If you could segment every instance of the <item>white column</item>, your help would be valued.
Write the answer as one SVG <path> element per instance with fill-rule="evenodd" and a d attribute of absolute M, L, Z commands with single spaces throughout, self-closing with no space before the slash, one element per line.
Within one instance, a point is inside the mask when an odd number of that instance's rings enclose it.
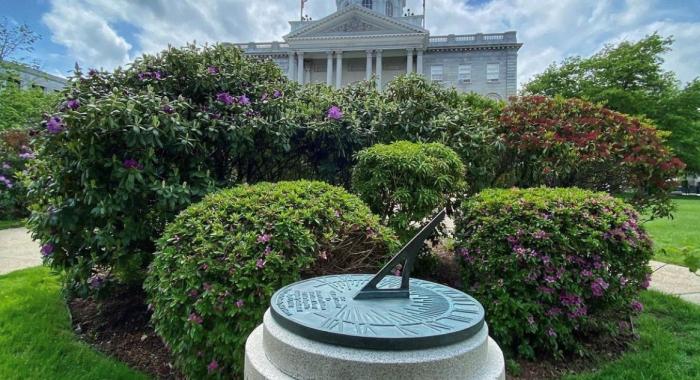
<path fill-rule="evenodd" d="M 342 73 L 343 69 L 342 62 L 342 51 L 336 51 L 336 88 L 341 88 L 342 84 Z"/>
<path fill-rule="evenodd" d="M 372 51 L 367 49 L 366 54 L 366 79 L 368 82 L 371 78 L 372 74 Z"/>
<path fill-rule="evenodd" d="M 299 83 L 304 84 L 304 73 L 305 75 L 304 68 L 304 53 L 302 52 L 297 52 L 298 61 L 297 68 L 297 79 Z"/>
<path fill-rule="evenodd" d="M 327 52 L 327 74 L 326 83 L 328 86 L 332 86 L 333 74 L 333 53 L 334 52 L 331 51 Z"/>
<path fill-rule="evenodd" d="M 413 49 L 407 49 L 407 74 L 409 74 L 413 72 Z"/>
<path fill-rule="evenodd" d="M 423 50 L 417 50 L 416 55 L 417 53 L 416 64 L 416 70 L 418 74 L 422 76 L 424 75 L 423 68 Z"/>
<path fill-rule="evenodd" d="M 380 90 L 382 89 L 382 50 L 376 50 L 376 75 L 377 89 Z"/>
<path fill-rule="evenodd" d="M 296 80 L 296 60 L 295 53 L 290 51 L 289 55 L 288 72 L 288 76 L 290 80 Z"/>

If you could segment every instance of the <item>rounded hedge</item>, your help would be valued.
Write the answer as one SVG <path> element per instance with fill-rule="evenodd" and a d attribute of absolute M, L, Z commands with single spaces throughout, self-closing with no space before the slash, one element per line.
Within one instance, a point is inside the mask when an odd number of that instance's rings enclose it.
<path fill-rule="evenodd" d="M 152 319 L 156 330 L 172 351 L 177 365 L 189 378 L 200 378 L 208 374 L 224 378 L 242 375 L 245 339 L 260 322 L 274 291 L 303 277 L 321 274 L 371 272 L 377 270 L 397 247 L 397 242 L 391 230 L 381 226 L 378 220 L 361 200 L 340 188 L 320 182 L 299 181 L 245 185 L 208 195 L 202 202 L 190 206 L 168 225 L 161 239 L 145 285 L 154 312 Z"/>
<path fill-rule="evenodd" d="M 650 270 L 647 263 L 652 256 L 652 244 L 646 233 L 638 224 L 638 215 L 631 206 L 606 194 L 571 188 L 533 188 L 529 189 L 486 190 L 463 202 L 460 216 L 456 221 L 456 253 L 460 259 L 465 288 L 486 307 L 492 335 L 502 346 L 518 355 L 531 358 L 540 355 L 559 355 L 583 351 L 583 341 L 592 336 L 622 332 L 630 327 L 629 318 L 643 307 L 637 300 L 640 290 L 649 286 Z"/>
<path fill-rule="evenodd" d="M 352 188 L 370 207 L 374 212 L 388 219 L 388 223 L 405 239 L 410 237 L 415 227 L 415 222 L 419 222 L 433 213 L 437 208 L 449 206 L 451 198 L 456 196 L 465 190 L 464 174 L 465 168 L 458 154 L 451 149 L 439 143 L 414 143 L 406 141 L 400 141 L 388 145 L 378 144 L 358 152 L 352 178 Z"/>

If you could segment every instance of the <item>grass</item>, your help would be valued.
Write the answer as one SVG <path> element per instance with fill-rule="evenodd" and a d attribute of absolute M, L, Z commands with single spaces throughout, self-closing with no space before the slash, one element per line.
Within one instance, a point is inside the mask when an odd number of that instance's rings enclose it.
<path fill-rule="evenodd" d="M 675 198 L 674 202 L 677 208 L 672 219 L 656 219 L 645 223 L 644 226 L 651 236 L 655 244 L 656 253 L 654 259 L 662 262 L 680 265 L 684 265 L 683 261 L 685 257 L 681 251 L 685 246 L 691 249 L 700 250 L 700 197 L 698 198 Z"/>
<path fill-rule="evenodd" d="M 0 230 L 5 229 L 20 227 L 24 227 L 24 220 L 0 220 Z"/>
<path fill-rule="evenodd" d="M 641 338 L 634 343 L 632 349 L 618 360 L 604 364 L 596 372 L 567 376 L 564 380 L 609 380 L 638 379 L 671 380 L 700 379 L 700 307 L 655 291 L 647 291 L 642 294 L 642 301 L 647 309 L 635 323 Z"/>
<path fill-rule="evenodd" d="M 118 379 L 146 379 L 147 377 L 93 350 L 87 345 L 77 340 L 71 328 L 69 316 L 65 305 L 59 293 L 59 281 L 43 267 L 38 267 L 14 272 L 0 277 L 0 379 L 6 380 L 23 379 L 63 379 L 67 380 Z"/>

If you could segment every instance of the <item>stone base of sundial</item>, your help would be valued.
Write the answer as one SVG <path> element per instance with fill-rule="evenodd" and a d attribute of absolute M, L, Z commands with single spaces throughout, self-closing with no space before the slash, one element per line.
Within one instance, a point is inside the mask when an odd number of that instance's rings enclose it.
<path fill-rule="evenodd" d="M 245 364 L 245 379 L 255 380 L 262 379 L 381 379 L 421 380 L 444 379 L 505 379 L 504 359 L 501 350 L 489 336 L 482 307 L 475 299 L 455 289 L 422 280 L 410 279 L 410 296 L 403 299 L 356 299 L 357 290 L 373 276 L 366 275 L 341 275 L 320 277 L 299 282 L 281 289 L 273 296 L 270 308 L 265 314 L 263 323 L 252 332 L 246 343 Z M 400 284 L 400 277 L 386 276 L 377 288 L 392 288 Z"/>

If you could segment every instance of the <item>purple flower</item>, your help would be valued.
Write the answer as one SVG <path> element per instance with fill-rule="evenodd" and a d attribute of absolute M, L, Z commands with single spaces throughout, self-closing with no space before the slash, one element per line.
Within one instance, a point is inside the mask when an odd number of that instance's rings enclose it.
<path fill-rule="evenodd" d="M 536 289 L 542 293 L 547 294 L 552 294 L 554 291 L 554 289 L 544 286 L 540 286 Z"/>
<path fill-rule="evenodd" d="M 218 101 L 226 105 L 230 105 L 234 102 L 234 98 L 227 92 L 221 92 L 217 94 L 217 101 Z"/>
<path fill-rule="evenodd" d="M 46 257 L 51 256 L 54 251 L 55 248 L 53 244 L 49 243 L 47 243 L 42 246 L 40 251 L 43 256 Z"/>
<path fill-rule="evenodd" d="M 192 298 L 196 298 L 199 294 L 197 290 L 196 289 L 192 289 L 189 293 L 189 296 Z"/>
<path fill-rule="evenodd" d="M 271 246 L 268 245 L 263 252 L 264 256 L 268 256 L 272 251 L 272 250 Z M 323 250 L 322 253 L 324 252 Z"/>
<path fill-rule="evenodd" d="M 626 277 L 622 276 L 621 276 L 619 280 L 621 286 L 625 286 L 629 281 Z"/>
<path fill-rule="evenodd" d="M 78 109 L 80 106 L 80 101 L 77 99 L 70 99 L 65 103 L 65 107 L 69 109 L 74 110 Z"/>
<path fill-rule="evenodd" d="M 250 99 L 246 95 L 242 95 L 238 97 L 238 103 L 241 105 L 250 105 L 251 103 Z"/>
<path fill-rule="evenodd" d="M 636 300 L 633 300 L 630 305 L 633 311 L 638 312 L 642 312 L 644 308 L 643 309 L 643 304 Z"/>
<path fill-rule="evenodd" d="M 592 277 L 593 274 L 591 270 L 586 269 L 580 272 L 583 277 Z"/>
<path fill-rule="evenodd" d="M 215 360 L 213 360 L 208 364 L 207 369 L 209 373 L 211 373 L 215 372 L 219 367 L 218 362 Z"/>
<path fill-rule="evenodd" d="M 214 75 L 219 74 L 220 71 L 218 67 L 214 66 L 209 66 L 207 70 L 209 74 Z"/>
<path fill-rule="evenodd" d="M 240 299 L 236 301 L 235 305 L 239 308 L 243 308 L 245 304 L 244 300 Z"/>
<path fill-rule="evenodd" d="M 608 290 L 609 284 L 599 277 L 600 278 L 595 279 L 591 284 L 591 288 L 593 295 L 597 297 L 601 297 L 604 293 L 604 292 L 607 288 Z"/>
<path fill-rule="evenodd" d="M 565 293 L 561 295 L 560 296 L 560 300 L 563 305 L 568 305 L 566 306 L 574 305 L 578 305 L 582 303 L 582 298 L 574 294 L 569 293 Z"/>
<path fill-rule="evenodd" d="M 547 332 L 547 335 L 550 337 L 556 337 L 557 335 L 557 333 L 551 328 L 549 328 Z"/>
<path fill-rule="evenodd" d="M 270 240 L 272 235 L 265 233 L 260 235 L 257 238 L 257 242 L 260 243 L 268 243 Z"/>
<path fill-rule="evenodd" d="M 276 89 L 273 93 L 273 98 L 280 98 L 284 95 L 283 94 L 281 91 L 277 90 Z"/>
<path fill-rule="evenodd" d="M 189 317 L 188 316 L 188 321 L 197 324 L 202 324 L 203 322 L 203 321 L 202 317 L 201 317 L 195 313 L 191 313 Z"/>
<path fill-rule="evenodd" d="M 342 119 L 343 115 L 343 113 L 340 108 L 336 106 L 331 106 L 328 110 L 326 115 L 328 119 L 333 120 L 338 120 Z"/>
<path fill-rule="evenodd" d="M 64 125 L 61 118 L 57 116 L 52 116 L 46 123 L 46 127 L 48 132 L 54 134 L 60 133 L 63 129 Z"/>
<path fill-rule="evenodd" d="M 579 306 L 574 309 L 574 311 L 568 313 L 567 315 L 568 317 L 573 319 L 574 318 L 582 317 L 586 315 L 587 315 L 587 308 L 584 306 Z"/>
<path fill-rule="evenodd" d="M 2 167 L 4 169 L 11 169 L 10 163 L 9 165 L 7 162 L 3 162 Z"/>
<path fill-rule="evenodd" d="M 260 258 L 256 261 L 256 267 L 259 269 L 261 269 L 265 267 L 266 261 L 264 259 Z"/>
<path fill-rule="evenodd" d="M 135 169 L 139 170 L 143 169 L 143 165 L 138 162 L 137 160 L 133 159 L 125 159 L 123 162 L 123 167 L 127 169 Z"/>
<path fill-rule="evenodd" d="M 651 277 L 650 275 L 647 275 L 644 280 L 641 284 L 641 288 L 644 289 L 648 289 L 650 285 Z"/>
<path fill-rule="evenodd" d="M 35 158 L 35 156 L 33 152 L 23 152 L 19 154 L 19 156 L 20 158 L 26 160 Z"/>
<path fill-rule="evenodd" d="M 561 314 L 562 312 L 562 310 L 560 308 L 556 307 L 552 307 L 544 314 L 547 316 L 557 316 Z"/>
<path fill-rule="evenodd" d="M 527 318 L 527 320 L 530 325 L 534 325 L 535 323 L 534 317 L 531 315 L 530 314 Z"/>
<path fill-rule="evenodd" d="M 88 282 L 91 288 L 96 289 L 102 286 L 104 282 L 104 277 L 100 275 L 96 274 L 96 275 L 91 276 Z"/>
<path fill-rule="evenodd" d="M 96 76 L 98 73 L 99 72 L 95 69 L 94 68 L 90 68 L 88 72 L 88 75 L 91 76 Z"/>
<path fill-rule="evenodd" d="M 157 80 L 163 79 L 162 78 L 162 76 L 160 71 L 156 71 L 153 73 L 153 77 Z"/>
<path fill-rule="evenodd" d="M 162 111 L 167 114 L 171 114 L 175 112 L 174 108 L 168 104 L 167 104 L 162 107 Z"/>
<path fill-rule="evenodd" d="M 212 286 L 210 283 L 207 282 L 203 284 L 203 288 L 207 291 L 211 290 Z"/>

